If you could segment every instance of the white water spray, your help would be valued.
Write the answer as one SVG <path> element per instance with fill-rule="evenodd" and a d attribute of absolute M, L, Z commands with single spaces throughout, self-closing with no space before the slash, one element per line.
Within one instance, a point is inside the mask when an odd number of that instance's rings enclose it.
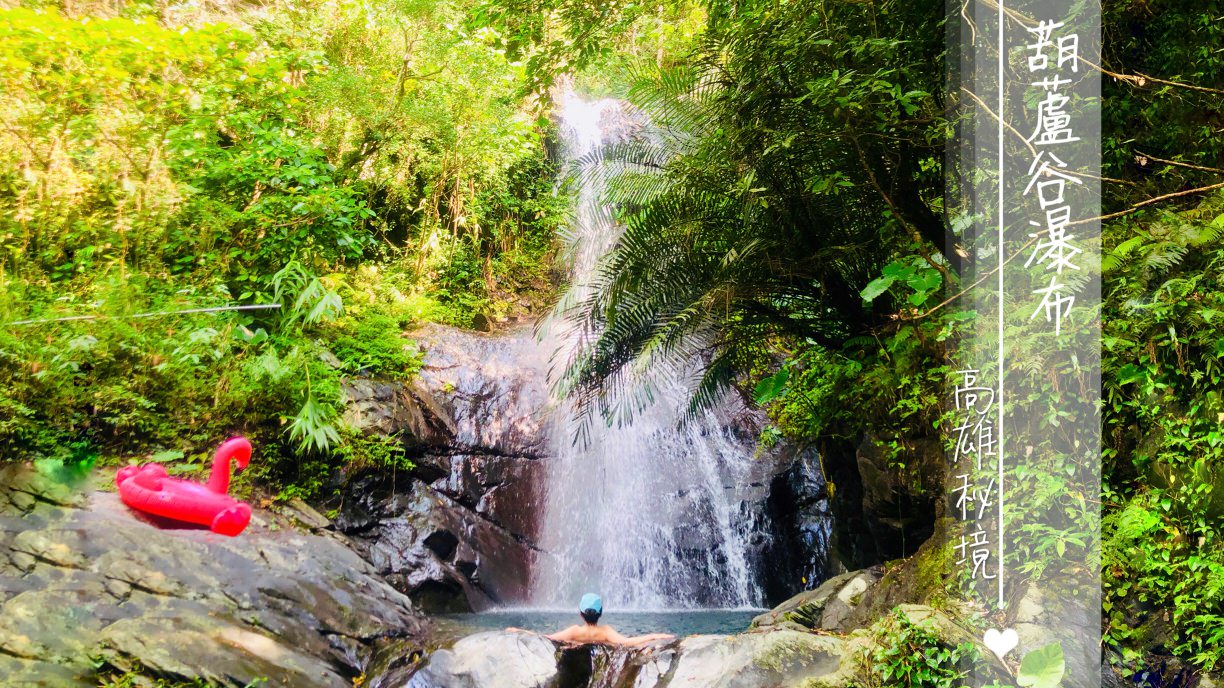
<path fill-rule="evenodd" d="M 764 599 L 748 557 L 748 540 L 758 529 L 760 515 L 746 513 L 739 491 L 752 461 L 752 443 L 735 436 L 723 415 L 710 412 L 680 428 L 677 424 L 689 400 L 682 382 L 693 370 L 659 371 L 658 379 L 675 381 L 655 386 L 653 403 L 635 414 L 631 423 L 609 427 L 599 419 L 592 421 L 588 443 L 573 444 L 576 424 L 580 422 L 570 404 L 562 402 L 552 416 L 551 458 L 541 522 L 540 544 L 545 553 L 537 563 L 532 582 L 533 605 L 568 608 L 587 590 L 602 593 L 608 608 L 648 610 L 708 607 L 726 608 L 759 606 Z M 576 225 L 573 229 L 571 301 L 587 295 L 599 261 L 612 247 L 620 234 L 601 202 L 605 188 L 599 175 L 584 175 L 577 191 Z M 625 125 L 624 104 L 613 100 L 585 101 L 568 92 L 559 101 L 567 159 L 572 162 L 599 149 L 612 130 Z M 555 360 L 566 361 L 580 344 L 579 333 L 559 317 L 545 323 L 542 345 L 556 350 Z"/>

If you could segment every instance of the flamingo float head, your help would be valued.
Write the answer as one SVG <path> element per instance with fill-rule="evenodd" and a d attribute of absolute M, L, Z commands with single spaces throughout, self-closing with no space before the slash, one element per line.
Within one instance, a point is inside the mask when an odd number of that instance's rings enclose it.
<path fill-rule="evenodd" d="M 116 485 L 120 485 L 124 482 L 138 473 L 141 467 L 134 465 L 123 466 L 117 473 L 115 481 L 116 481 Z"/>
<path fill-rule="evenodd" d="M 252 452 L 252 446 L 246 438 L 240 437 L 235 437 L 223 443 L 216 451 L 209 479 L 206 485 L 210 491 L 220 494 L 227 494 L 230 480 L 230 469 L 231 461 L 237 464 L 238 472 L 248 466 Z"/>
<path fill-rule="evenodd" d="M 251 443 L 245 437 L 234 437 L 221 445 L 216 452 L 214 462 L 221 462 L 228 466 L 230 459 L 236 463 L 238 472 L 244 469 L 248 466 L 253 451 Z"/>

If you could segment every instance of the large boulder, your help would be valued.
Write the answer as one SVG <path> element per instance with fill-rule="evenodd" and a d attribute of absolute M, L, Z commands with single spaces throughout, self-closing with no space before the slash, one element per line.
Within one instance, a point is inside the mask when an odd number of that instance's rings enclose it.
<path fill-rule="evenodd" d="M 857 669 L 851 645 L 846 639 L 785 629 L 778 629 L 728 636 L 692 636 L 679 643 L 675 665 L 668 675 L 660 677 L 653 682 L 639 683 L 644 688 L 684 687 L 721 688 L 771 688 L 775 686 L 803 686 L 807 688 L 839 688 L 852 682 Z"/>
<path fill-rule="evenodd" d="M 868 596 L 869 591 L 878 583 L 883 573 L 882 567 L 845 573 L 828 580 L 815 589 L 797 594 L 773 609 L 760 615 L 753 620 L 753 628 L 759 628 L 789 624 L 793 624 L 805 629 L 837 631 L 845 632 L 854 629 L 850 622 L 853 613 Z"/>
<path fill-rule="evenodd" d="M 69 490 L 20 465 L 0 468 L 0 671 L 7 685 L 97 685 L 98 660 L 104 670 L 149 672 L 163 677 L 205 680 L 217 685 L 243 686 L 260 678 L 273 685 L 350 687 L 380 647 L 419 637 L 424 625 L 407 598 L 378 578 L 373 568 L 336 536 L 301 533 L 270 513 L 257 510 L 251 525 L 241 536 L 230 538 L 204 530 L 156 526 L 123 505 L 113 493 Z"/>
<path fill-rule="evenodd" d="M 402 684 L 406 688 L 508 688 L 557 686 L 559 674 L 558 649 L 554 643 L 538 635 L 500 632 L 488 632 L 461 639 L 452 649 L 435 652 L 427 664 Z"/>
<path fill-rule="evenodd" d="M 841 688 L 853 678 L 858 665 L 854 659 L 858 642 L 836 637 L 783 629 L 732 635 L 703 635 L 637 649 L 590 646 L 565 648 L 533 633 L 485 632 L 462 639 L 451 648 L 435 652 L 411 677 L 378 680 L 373 688 L 766 688 L 803 685 L 812 688 Z"/>
<path fill-rule="evenodd" d="M 483 609 L 498 603 L 526 598 L 529 571 L 537 553 L 531 540 L 510 530 L 491 517 L 412 476 L 392 476 L 368 473 L 353 479 L 345 492 L 334 522 L 337 529 L 348 536 L 383 577 L 427 612 L 458 612 Z"/>
<path fill-rule="evenodd" d="M 754 619 L 753 628 L 768 629 L 783 628 L 856 634 L 878 627 L 879 621 L 899 612 L 915 623 L 926 625 L 950 645 L 979 642 L 986 625 L 980 608 L 948 595 L 949 546 L 944 536 L 951 527 L 946 519 L 939 522 L 936 537 L 908 559 L 834 577 L 815 590 L 802 593 Z M 1093 607 L 1091 582 L 1046 580 L 1041 585 L 1022 588 L 1010 608 L 1006 626 L 1017 630 L 1019 643 L 1010 657 L 1017 661 L 1027 653 L 1057 641 L 1062 646 L 1068 672 L 1061 685 L 1071 688 L 1099 685 L 1101 654 L 1096 638 L 1100 611 Z M 1052 590 L 1060 590 L 1058 605 L 1050 604 L 1048 596 Z M 996 670 L 1001 668 L 989 652 L 981 654 Z"/>

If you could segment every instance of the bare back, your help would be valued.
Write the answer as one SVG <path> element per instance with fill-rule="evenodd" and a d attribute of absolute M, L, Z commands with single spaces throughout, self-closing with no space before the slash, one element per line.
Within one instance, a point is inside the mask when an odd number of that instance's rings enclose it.
<path fill-rule="evenodd" d="M 641 645 L 656 640 L 669 639 L 674 637 L 668 634 L 651 634 L 642 636 L 630 637 L 624 636 L 611 627 L 588 624 L 571 626 L 559 632 L 545 636 L 553 641 L 582 644 L 624 645 L 631 646 Z"/>
<path fill-rule="evenodd" d="M 628 639 L 609 626 L 585 624 L 586 625 L 574 625 L 556 633 L 546 636 L 553 640 L 581 644 L 604 644 L 615 645 L 624 644 Z"/>

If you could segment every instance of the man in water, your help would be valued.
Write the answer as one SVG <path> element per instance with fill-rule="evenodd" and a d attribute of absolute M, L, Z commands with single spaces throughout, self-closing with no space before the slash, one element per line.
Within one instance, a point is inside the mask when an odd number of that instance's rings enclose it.
<path fill-rule="evenodd" d="M 624 636 L 609 626 L 597 625 L 603 610 L 601 597 L 593 593 L 587 593 L 582 598 L 579 605 L 579 613 L 584 623 L 544 636 L 553 641 L 578 644 L 598 644 L 637 647 L 656 640 L 673 639 L 674 635 L 659 633 L 630 637 Z M 517 628 L 507 628 L 513 632 L 526 632 Z"/>

